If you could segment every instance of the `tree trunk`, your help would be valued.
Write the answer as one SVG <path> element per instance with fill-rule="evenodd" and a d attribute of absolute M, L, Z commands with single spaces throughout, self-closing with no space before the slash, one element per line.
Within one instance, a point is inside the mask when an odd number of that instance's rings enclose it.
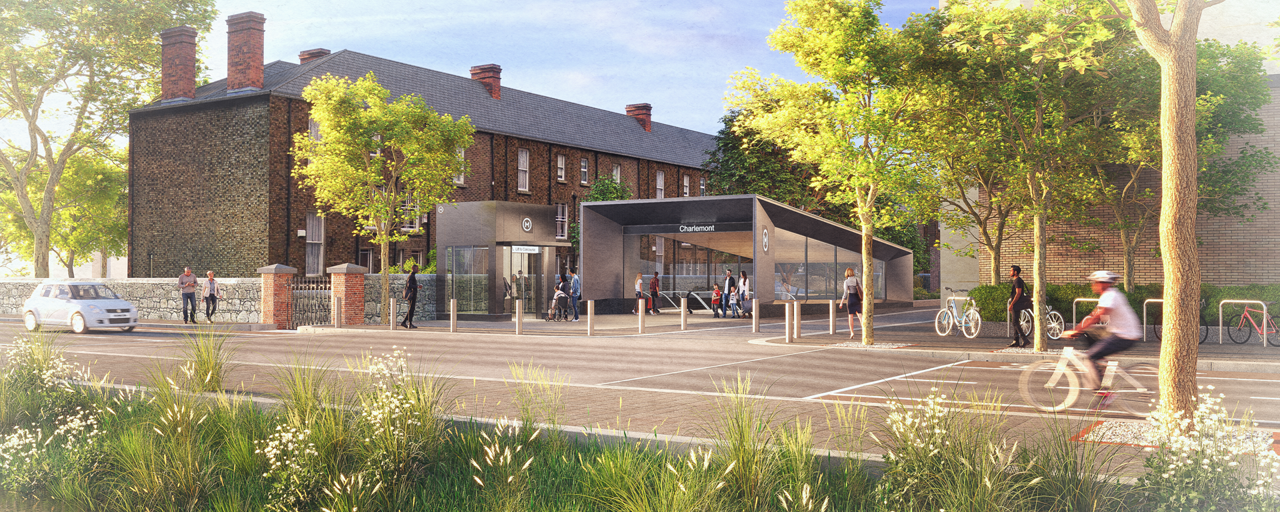
<path fill-rule="evenodd" d="M 1126 294 L 1131 294 L 1136 284 L 1135 279 L 1135 259 L 1137 247 L 1139 241 L 1137 237 L 1130 235 L 1130 229 L 1120 229 L 1120 236 L 1122 241 L 1123 255 L 1123 281 Z"/>
<path fill-rule="evenodd" d="M 1001 284 L 1002 260 L 1001 252 L 1002 248 L 1002 243 L 997 243 L 992 246 L 985 247 L 989 254 L 989 259 L 991 267 L 989 284 L 994 286 Z"/>
<path fill-rule="evenodd" d="M 49 256 L 50 248 L 50 241 L 49 234 L 47 229 L 38 229 L 32 230 L 33 238 L 34 278 L 50 278 L 50 260 Z"/>
<path fill-rule="evenodd" d="M 74 251 L 68 251 L 68 255 L 67 259 L 63 261 L 68 274 L 68 278 L 71 279 L 75 278 L 74 273 L 74 263 L 76 260 Z"/>
<path fill-rule="evenodd" d="M 108 268 L 109 270 L 108 256 L 105 250 L 99 252 L 100 258 L 100 277 L 104 278 L 108 278 Z"/>
<path fill-rule="evenodd" d="M 1184 411 L 1188 418 L 1194 409 L 1194 398 L 1197 388 L 1196 373 L 1199 333 L 1198 318 L 1201 276 L 1196 238 L 1197 190 L 1196 91 L 1196 53 L 1193 40 L 1190 49 L 1181 49 L 1165 59 L 1160 59 L 1162 70 L 1161 134 L 1163 147 L 1161 212 L 1159 226 L 1164 278 L 1163 305 L 1164 325 L 1159 370 L 1162 409 L 1168 411 Z"/>
<path fill-rule="evenodd" d="M 1046 296 L 1047 286 L 1046 269 L 1047 237 L 1045 231 L 1045 222 L 1043 214 L 1038 213 L 1034 217 L 1034 254 L 1032 295 L 1034 323 L 1033 335 L 1034 351 L 1041 352 L 1047 350 L 1046 326 L 1044 320 L 1047 314 L 1046 307 Z M 1010 321 L 1017 321 L 1017 319 L 1010 319 Z"/>
<path fill-rule="evenodd" d="M 863 311 L 861 319 L 862 341 L 863 345 L 874 345 L 874 330 L 873 323 L 875 288 L 873 249 L 874 226 L 872 216 L 864 213 L 859 213 L 862 231 L 861 246 L 863 284 Z"/>
<path fill-rule="evenodd" d="M 389 325 L 389 318 L 395 314 L 390 311 L 389 276 L 389 242 L 385 240 L 386 236 L 382 236 L 383 240 L 380 245 L 381 268 L 382 280 L 382 295 L 381 299 L 382 307 L 381 323 Z"/>

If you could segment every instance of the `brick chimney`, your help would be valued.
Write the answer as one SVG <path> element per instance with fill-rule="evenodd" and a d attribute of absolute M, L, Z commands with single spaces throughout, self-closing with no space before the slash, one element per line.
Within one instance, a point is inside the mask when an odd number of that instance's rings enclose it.
<path fill-rule="evenodd" d="M 160 33 L 162 46 L 161 67 L 161 101 L 166 102 L 194 99 L 198 31 L 186 25 L 165 30 Z"/>
<path fill-rule="evenodd" d="M 493 99 L 501 99 L 501 89 L 500 84 L 501 66 L 494 64 L 487 64 L 485 65 L 473 66 L 470 71 L 473 79 L 481 82 Z"/>
<path fill-rule="evenodd" d="M 305 64 L 311 61 L 321 58 L 330 54 L 331 53 L 328 49 L 320 48 L 301 51 L 299 55 L 300 64 Z"/>
<path fill-rule="evenodd" d="M 626 105 L 626 114 L 636 119 L 646 132 L 651 132 L 651 112 L 652 108 L 650 104 L 646 103 Z"/>
<path fill-rule="evenodd" d="M 248 89 L 261 89 L 263 85 L 264 54 L 263 47 L 265 16 L 256 12 L 246 12 L 229 16 L 227 20 L 228 30 L 228 65 L 227 88 L 229 92 Z"/>

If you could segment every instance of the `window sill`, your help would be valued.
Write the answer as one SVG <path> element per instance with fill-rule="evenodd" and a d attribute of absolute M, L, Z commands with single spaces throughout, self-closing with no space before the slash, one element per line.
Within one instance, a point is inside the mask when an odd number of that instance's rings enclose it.
<path fill-rule="evenodd" d="M 519 190 L 519 188 L 516 192 L 521 195 L 531 195 L 531 192 L 527 190 Z"/>
<path fill-rule="evenodd" d="M 557 183 L 559 183 L 563 184 L 567 183 L 567 180 L 563 179 L 557 179 Z"/>

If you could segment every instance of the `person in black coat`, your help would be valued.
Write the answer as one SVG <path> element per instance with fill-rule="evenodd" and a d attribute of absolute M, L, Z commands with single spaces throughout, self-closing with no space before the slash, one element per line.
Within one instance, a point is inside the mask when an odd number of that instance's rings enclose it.
<path fill-rule="evenodd" d="M 416 302 L 419 291 L 421 287 L 417 282 L 416 275 L 419 269 L 418 265 L 414 264 L 407 279 L 403 297 L 409 306 L 404 320 L 399 324 L 408 329 L 418 328 L 412 322 L 416 307 Z"/>
<path fill-rule="evenodd" d="M 727 318 L 730 307 L 729 305 L 728 294 L 731 290 L 735 289 L 737 285 L 737 280 L 734 278 L 730 269 L 726 268 L 725 271 L 725 278 L 723 281 L 722 289 L 725 295 L 721 300 L 720 306 L 721 316 Z"/>

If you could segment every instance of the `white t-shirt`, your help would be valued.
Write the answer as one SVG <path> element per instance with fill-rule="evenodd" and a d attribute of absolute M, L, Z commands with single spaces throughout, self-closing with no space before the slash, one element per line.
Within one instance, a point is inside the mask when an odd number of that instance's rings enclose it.
<path fill-rule="evenodd" d="M 842 300 L 846 300 L 852 303 L 853 301 L 857 300 L 857 290 L 860 285 L 860 283 L 856 276 L 851 276 L 846 279 L 843 285 L 844 291 L 842 298 Z"/>
<path fill-rule="evenodd" d="M 1142 335 L 1141 325 L 1136 314 L 1130 306 L 1123 294 L 1114 287 L 1110 287 L 1102 294 L 1097 307 L 1108 308 L 1109 312 L 1106 329 L 1109 333 L 1124 338 L 1132 340 L 1140 339 Z"/>

